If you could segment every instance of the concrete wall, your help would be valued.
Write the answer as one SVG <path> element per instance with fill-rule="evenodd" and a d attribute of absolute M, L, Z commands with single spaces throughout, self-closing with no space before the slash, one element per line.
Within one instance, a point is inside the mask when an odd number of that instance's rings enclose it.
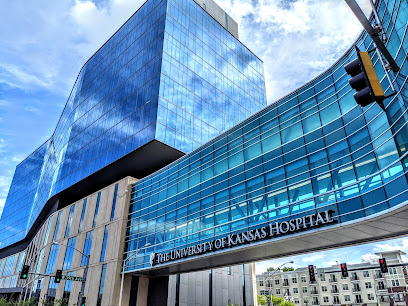
<path fill-rule="evenodd" d="M 210 14 L 213 18 L 232 34 L 235 38 L 239 39 L 238 27 L 238 23 L 227 14 L 217 3 L 212 0 L 193 0 Z"/>
<path fill-rule="evenodd" d="M 60 245 L 54 270 L 62 269 L 67 247 L 65 246 L 70 238 L 76 237 L 75 248 L 83 252 L 87 232 L 93 230 L 93 234 L 88 275 L 84 295 L 86 296 L 88 305 L 96 305 L 101 279 L 102 266 L 106 264 L 105 285 L 102 297 L 102 305 L 118 305 L 119 297 L 120 280 L 128 212 L 131 185 L 136 179 L 128 177 L 119 181 L 114 218 L 110 221 L 115 187 L 116 183 L 100 190 L 101 194 L 96 226 L 92 228 L 94 218 L 98 192 L 87 196 L 87 204 L 81 232 L 78 234 L 84 199 L 63 208 L 56 242 Z M 85 268 L 81 266 L 82 254 L 74 250 L 71 269 L 62 272 L 65 276 L 68 272 L 73 272 L 75 276 L 84 277 Z M 53 216 L 51 228 L 40 272 L 45 273 L 59 210 Z M 82 286 L 82 282 L 72 282 L 69 304 L 71 305 L 76 303 Z M 69 211 L 72 205 L 76 205 L 69 236 L 64 238 L 67 225 Z M 49 293 L 50 277 L 44 277 L 40 299 L 44 299 Z M 108 236 L 104 262 L 100 261 L 105 228 L 109 224 Z M 55 299 L 63 298 L 66 280 L 62 280 L 57 288 Z M 128 301 L 130 292 L 130 282 L 125 282 L 124 291 L 124 300 Z M 45 221 L 45 226 L 49 223 Z M 130 280 L 130 276 L 125 279 Z"/>

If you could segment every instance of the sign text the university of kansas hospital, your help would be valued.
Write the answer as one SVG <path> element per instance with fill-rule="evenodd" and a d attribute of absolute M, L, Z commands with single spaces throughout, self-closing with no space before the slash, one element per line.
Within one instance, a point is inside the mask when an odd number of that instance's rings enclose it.
<path fill-rule="evenodd" d="M 224 237 L 210 241 L 164 253 L 151 253 L 150 258 L 150 263 L 152 266 L 197 255 L 200 255 L 208 252 L 236 246 L 261 240 L 278 236 L 280 235 L 320 226 L 336 222 L 332 215 L 333 211 L 327 209 L 326 211 L 320 212 L 289 220 L 289 221 L 274 222 L 262 227 L 237 234 L 230 234 Z"/>

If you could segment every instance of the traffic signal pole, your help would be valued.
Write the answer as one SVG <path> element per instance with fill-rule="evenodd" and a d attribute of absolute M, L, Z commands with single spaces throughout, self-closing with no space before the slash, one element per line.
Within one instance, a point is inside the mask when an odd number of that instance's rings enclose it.
<path fill-rule="evenodd" d="M 382 54 L 388 62 L 392 71 L 397 72 L 400 70 L 397 64 L 387 49 L 383 42 L 378 35 L 378 32 L 376 32 L 355 0 L 345 0 L 346 4 L 348 5 L 373 41 Z M 374 12 L 376 7 L 373 7 Z"/>

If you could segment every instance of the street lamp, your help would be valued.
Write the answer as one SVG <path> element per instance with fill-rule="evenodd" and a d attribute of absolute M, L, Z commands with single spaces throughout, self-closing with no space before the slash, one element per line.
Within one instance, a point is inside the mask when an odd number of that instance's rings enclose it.
<path fill-rule="evenodd" d="M 287 262 L 286 262 L 282 264 L 275 270 L 270 274 L 268 276 L 266 279 L 267 280 L 269 280 L 269 286 L 268 290 L 270 298 L 269 301 L 269 305 L 271 305 L 271 301 L 272 297 L 271 292 L 271 284 L 270 280 L 272 279 L 271 277 L 284 266 L 287 264 L 292 264 L 295 262 L 293 261 L 289 261 Z"/>
<path fill-rule="evenodd" d="M 144 248 L 146 248 L 150 246 L 152 244 L 148 243 L 143 246 L 135 251 L 131 256 L 123 260 L 123 263 L 121 281 L 120 293 L 119 302 L 119 306 L 121 306 L 122 302 L 122 295 L 124 278 L 125 270 L 127 264 L 129 260 L 135 258 L 138 253 L 138 252 Z"/>
<path fill-rule="evenodd" d="M 60 245 L 64 246 L 69 247 L 78 252 L 87 258 L 86 263 L 83 280 L 82 279 L 82 284 L 80 293 L 79 298 L 79 302 L 81 301 L 84 293 L 86 280 L 87 275 L 88 271 L 89 262 L 90 258 L 90 255 L 87 255 L 77 249 L 76 248 L 66 244 L 61 244 L 54 241 L 52 241 L 51 246 L 54 245 Z"/>

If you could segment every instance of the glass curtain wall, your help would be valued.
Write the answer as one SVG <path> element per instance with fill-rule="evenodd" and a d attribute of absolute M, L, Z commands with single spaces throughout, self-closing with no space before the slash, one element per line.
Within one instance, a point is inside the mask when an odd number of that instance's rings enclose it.
<path fill-rule="evenodd" d="M 185 247 L 265 225 L 272 221 L 281 221 L 331 209 L 337 221 L 341 223 L 358 220 L 403 204 L 408 198 L 407 170 L 408 166 L 407 146 L 408 142 L 408 89 L 407 36 L 408 3 L 404 1 L 378 1 L 377 9 L 389 37 L 387 47 L 401 68 L 400 72 L 392 75 L 393 83 L 399 93 L 385 101 L 386 109 L 384 113 L 375 103 L 363 109 L 356 104 L 343 66 L 357 57 L 352 47 L 335 65 L 312 81 L 195 151 L 133 185 L 125 252 L 131 252 L 150 242 L 152 247 L 141 250 L 139 257 L 131 261 L 127 269 L 135 270 L 149 267 L 149 254 Z M 386 94 L 390 93 L 391 89 L 376 55 L 372 54 L 374 64 Z M 373 48 L 371 39 L 364 32 L 356 42 L 361 51 Z"/>

